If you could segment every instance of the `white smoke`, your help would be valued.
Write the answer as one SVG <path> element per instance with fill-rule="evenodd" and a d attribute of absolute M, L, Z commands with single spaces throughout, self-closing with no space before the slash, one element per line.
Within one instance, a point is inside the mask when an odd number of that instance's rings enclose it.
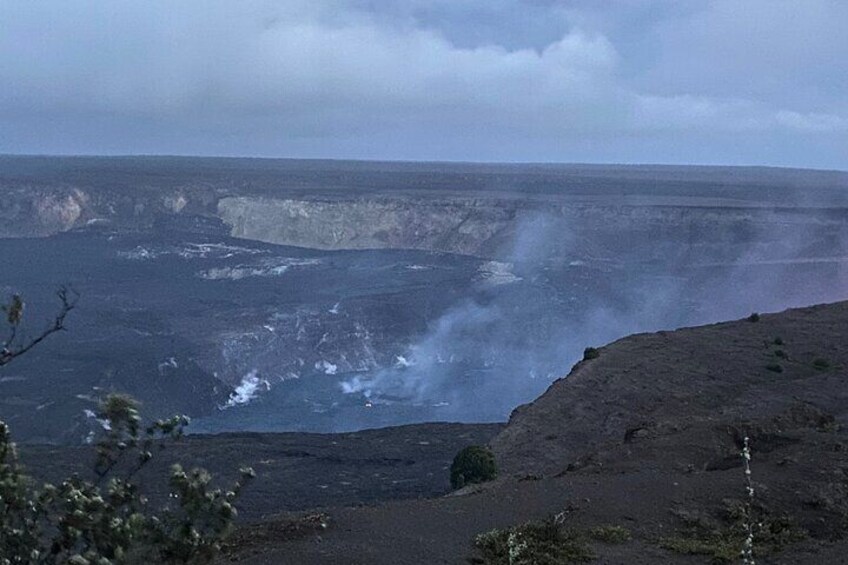
<path fill-rule="evenodd" d="M 379 402 L 381 398 L 434 408 L 432 419 L 503 420 L 516 405 L 534 399 L 555 379 L 565 375 L 587 346 L 599 346 L 630 334 L 744 317 L 754 311 L 778 311 L 786 308 L 848 298 L 847 244 L 836 224 L 811 230 L 808 223 L 773 232 L 786 218 L 760 214 L 741 239 L 747 242 L 734 252 L 719 241 L 715 247 L 729 257 L 715 264 L 689 264 L 686 257 L 670 259 L 665 267 L 647 271 L 639 264 L 608 264 L 602 248 L 588 248 L 583 235 L 593 226 L 567 223 L 557 215 L 541 213 L 524 217 L 500 265 L 511 265 L 524 283 L 544 289 L 544 279 L 558 268 L 591 269 L 598 281 L 608 286 L 613 298 L 604 302 L 603 294 L 595 289 L 564 297 L 553 292 L 528 299 L 482 281 L 473 298 L 464 299 L 445 312 L 393 367 L 386 368 L 369 377 L 357 376 L 341 383 L 342 391 Z M 829 265 L 824 277 L 814 277 L 801 265 Z M 645 249 L 642 256 L 662 255 L 663 249 Z M 560 302 L 570 300 L 578 303 L 574 309 Z M 490 269 L 503 275 L 505 269 Z"/>
<path fill-rule="evenodd" d="M 270 390 L 270 384 L 267 380 L 260 378 L 256 369 L 254 369 L 244 376 L 239 384 L 235 388 L 223 408 L 229 408 L 244 405 L 249 403 L 257 397 L 261 392 Z"/>

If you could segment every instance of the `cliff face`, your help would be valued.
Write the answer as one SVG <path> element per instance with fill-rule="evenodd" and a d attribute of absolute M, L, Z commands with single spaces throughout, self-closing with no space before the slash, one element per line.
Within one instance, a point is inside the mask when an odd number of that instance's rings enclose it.
<path fill-rule="evenodd" d="M 721 168 L 567 167 L 354 163 L 208 159 L 77 159 L 0 157 L 0 237 L 44 236 L 96 223 L 131 229 L 151 228 L 161 216 L 199 215 L 220 218 L 231 227 L 232 236 L 266 242 L 330 250 L 404 248 L 495 257 L 521 251 L 514 248 L 528 239 L 555 247 L 544 251 L 572 259 L 631 260 L 675 259 L 693 253 L 715 261 L 735 259 L 752 240 L 763 244 L 765 255 L 780 259 L 780 243 L 812 234 L 812 239 L 835 239 L 848 223 L 848 176 L 842 173 Z"/>
<path fill-rule="evenodd" d="M 493 200 L 465 199 L 388 198 L 348 200 L 343 201 L 320 199 L 308 200 L 232 197 L 222 199 L 218 205 L 218 214 L 232 229 L 232 236 L 273 243 L 329 250 L 397 248 L 452 252 L 475 255 L 485 255 L 494 252 L 502 240 L 513 230 L 520 207 L 518 203 Z"/>
<path fill-rule="evenodd" d="M 42 236 L 65 231 L 80 225 L 89 206 L 89 195 L 80 190 L 71 188 L 61 189 L 32 189 L 22 188 L 5 196 L 0 202 L 0 237 L 15 237 Z"/>
<path fill-rule="evenodd" d="M 522 238 L 537 240 L 555 257 L 644 260 L 669 258 L 669 252 L 683 252 L 697 245 L 707 262 L 734 259 L 755 239 L 767 256 L 770 251 L 779 254 L 779 247 L 801 233 L 838 231 L 848 226 L 848 210 L 784 209 L 731 206 L 620 204 L 612 202 L 541 202 L 534 200 L 479 198 L 364 198 L 353 200 L 259 198 L 255 197 L 229 197 L 219 200 L 217 214 L 232 228 L 232 236 L 271 243 L 329 250 L 403 248 L 496 257 L 518 252 Z"/>
<path fill-rule="evenodd" d="M 63 183 L 35 185 L 11 183 L 0 181 L 0 237 L 42 237 L 100 223 L 117 228 L 150 228 L 158 216 L 182 214 L 209 214 L 210 201 L 215 202 L 214 195 L 197 191 L 171 190 L 141 190 L 133 194 L 121 194 L 113 191 L 85 189 Z"/>
<path fill-rule="evenodd" d="M 759 260 L 784 260 L 800 243 L 810 248 L 803 251 L 813 256 L 830 246 L 829 252 L 839 252 L 842 234 L 848 227 L 848 208 L 789 208 L 691 203 L 663 204 L 638 202 L 545 200 L 531 198 L 415 196 L 393 195 L 340 198 L 319 194 L 310 197 L 222 196 L 213 190 L 142 190 L 131 195 L 61 186 L 8 188 L 0 202 L 0 237 L 46 236 L 98 223 L 120 229 L 152 229 L 158 219 L 205 216 L 223 220 L 234 237 L 276 244 L 325 250 L 412 249 L 516 260 L 529 251 L 550 258 L 632 262 L 693 260 L 708 263 L 733 261 L 753 251 Z"/>
<path fill-rule="evenodd" d="M 66 187 L 9 190 L 0 202 L 0 237 L 46 236 L 94 224 L 104 224 L 115 228 L 150 229 L 158 218 L 198 214 L 223 219 L 233 237 L 322 250 L 413 249 L 500 258 L 527 251 L 520 248 L 522 239 L 532 240 L 537 253 L 544 251 L 548 257 L 635 261 L 668 260 L 684 257 L 710 262 L 731 261 L 754 249 L 762 260 L 786 258 L 784 252 L 802 238 L 813 244 L 836 238 L 848 227 L 848 212 L 844 209 L 783 209 L 730 206 L 645 205 L 581 202 L 540 202 L 532 199 L 415 197 L 366 197 L 354 199 L 302 198 L 275 198 L 260 196 L 227 196 L 220 198 L 209 192 L 148 192 L 126 197 Z"/>

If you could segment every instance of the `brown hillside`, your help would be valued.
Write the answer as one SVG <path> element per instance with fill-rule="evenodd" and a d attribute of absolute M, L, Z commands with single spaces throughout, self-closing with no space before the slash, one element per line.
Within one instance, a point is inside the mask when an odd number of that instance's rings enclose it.
<path fill-rule="evenodd" d="M 514 411 L 507 427 L 492 443 L 503 468 L 511 473 L 555 473 L 588 465 L 621 471 L 654 468 L 677 468 L 701 471 L 723 466 L 723 458 L 736 456 L 740 434 L 749 433 L 754 451 L 763 455 L 788 445 L 819 438 L 822 431 L 830 431 L 848 416 L 846 369 L 848 365 L 848 302 L 762 315 L 757 322 L 746 320 L 626 337 L 601 349 L 599 358 L 578 363 L 567 378 L 558 380 L 539 399 Z"/>

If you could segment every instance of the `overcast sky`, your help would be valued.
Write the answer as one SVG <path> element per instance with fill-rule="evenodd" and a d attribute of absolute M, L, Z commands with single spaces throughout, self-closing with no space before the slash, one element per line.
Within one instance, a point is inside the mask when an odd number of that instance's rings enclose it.
<path fill-rule="evenodd" d="M 0 153 L 253 155 L 257 156 L 433 160 L 757 164 L 848 169 L 848 0 L 242 0 L 238 1 L 0 0 Z"/>

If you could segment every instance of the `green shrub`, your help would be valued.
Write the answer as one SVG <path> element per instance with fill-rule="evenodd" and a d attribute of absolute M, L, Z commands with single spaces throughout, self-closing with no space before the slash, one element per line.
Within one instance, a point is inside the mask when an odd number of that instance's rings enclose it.
<path fill-rule="evenodd" d="M 773 352 L 776 357 L 785 359 L 788 357 L 783 349 L 778 349 Z"/>
<path fill-rule="evenodd" d="M 781 365 L 777 363 L 771 363 L 773 364 L 768 364 L 765 368 L 770 371 L 773 372 L 778 373 L 782 373 L 784 369 L 783 369 L 782 365 Z"/>
<path fill-rule="evenodd" d="M 494 455 L 486 446 L 470 446 L 461 450 L 455 457 L 451 466 L 450 473 L 451 485 L 455 490 L 468 484 L 483 483 L 494 479 L 497 475 L 497 468 Z"/>
<path fill-rule="evenodd" d="M 692 523 L 684 530 L 659 540 L 659 546 L 679 554 L 709 556 L 713 562 L 720 563 L 738 562 L 747 534 L 745 523 L 747 519 L 743 509 L 745 504 L 735 501 L 728 505 L 723 521 L 714 526 L 708 526 L 704 523 Z M 796 525 L 794 520 L 785 515 L 773 515 L 761 507 L 758 511 L 758 520 L 754 527 L 753 541 L 755 554 L 762 556 L 781 552 L 791 545 L 807 538 L 807 532 Z"/>
<path fill-rule="evenodd" d="M 822 358 L 818 358 L 814 360 L 813 364 L 816 369 L 822 370 L 826 370 L 830 368 L 830 362 L 826 359 Z"/>
<path fill-rule="evenodd" d="M 777 346 L 780 346 L 784 345 L 784 342 L 782 338 L 778 336 L 779 337 L 775 337 L 773 341 L 773 344 Z"/>
<path fill-rule="evenodd" d="M 631 534 L 629 530 L 621 526 L 613 525 L 605 525 L 603 526 L 598 526 L 589 530 L 589 536 L 594 540 L 609 544 L 620 544 L 630 540 L 631 538 Z"/>
<path fill-rule="evenodd" d="M 685 535 L 662 538 L 659 542 L 660 547 L 679 554 L 688 555 L 702 555 L 711 557 L 714 562 L 725 563 L 737 560 L 744 538 L 740 535 L 733 535 L 723 532 L 702 536 Z"/>
<path fill-rule="evenodd" d="M 475 561 L 487 565 L 564 565 L 589 561 L 595 557 L 582 534 L 564 528 L 554 517 L 546 520 L 531 522 L 503 530 L 496 529 L 479 535 L 475 538 L 475 546 L 482 553 L 482 558 Z"/>
<path fill-rule="evenodd" d="M 583 360 L 587 360 L 586 361 L 598 358 L 600 355 L 600 351 L 596 348 L 592 347 L 588 347 L 584 349 Z"/>
<path fill-rule="evenodd" d="M 753 313 L 746 319 L 750 322 L 759 322 L 760 320 L 760 314 L 756 312 Z"/>

